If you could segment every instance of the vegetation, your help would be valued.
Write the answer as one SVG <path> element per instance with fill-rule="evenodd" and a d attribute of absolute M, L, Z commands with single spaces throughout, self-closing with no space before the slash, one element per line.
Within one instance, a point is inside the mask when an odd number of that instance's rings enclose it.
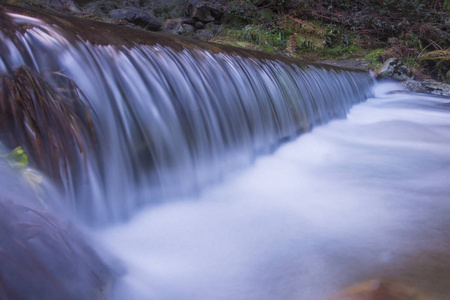
<path fill-rule="evenodd" d="M 413 70 L 417 77 L 430 76 L 450 83 L 450 0 L 271 0 L 217 0 L 208 2 L 215 6 L 220 1 L 226 8 L 220 30 L 211 34 L 214 42 L 226 44 L 290 56 L 314 59 L 366 58 L 370 63 L 370 67 L 375 68 L 388 58 L 399 57 Z M 128 0 L 124 1 L 104 0 L 73 0 L 82 10 L 75 14 L 81 17 L 112 23 L 121 23 L 108 17 L 111 10 L 131 5 L 145 7 L 159 20 L 184 16 L 187 6 L 194 0 L 173 0 L 167 1 L 145 0 Z M 49 1 L 35 0 L 9 0 L 5 2 L 23 6 L 44 9 L 55 12 Z M 74 13 L 72 7 L 68 6 L 65 10 Z M 207 30 L 209 25 L 215 25 L 212 23 L 204 25 Z"/>
<path fill-rule="evenodd" d="M 19 169 L 26 167 L 28 164 L 28 158 L 23 149 L 19 146 L 18 146 L 8 153 L 3 155 L 0 155 L 0 157 L 6 159 L 7 162 L 13 167 Z"/>
<path fill-rule="evenodd" d="M 450 0 L 345 0 L 341 1 L 325 0 L 284 0 L 280 1 L 268 0 L 251 1 L 247 0 L 227 1 L 226 28 L 222 33 L 239 41 L 250 42 L 261 50 L 274 53 L 313 58 L 334 58 L 363 57 L 371 61 L 371 67 L 376 67 L 384 60 L 390 57 L 400 57 L 418 73 L 425 70 L 436 78 L 449 81 L 450 31 Z"/>
<path fill-rule="evenodd" d="M 61 171 L 68 171 L 70 161 L 73 167 L 83 167 L 84 163 L 82 154 L 90 150 L 89 146 L 95 144 L 95 135 L 88 110 L 83 104 L 77 89 L 73 82 L 64 76 L 57 74 L 48 74 L 46 79 L 25 67 L 21 67 L 11 76 L 4 75 L 0 77 L 0 127 L 7 129 L 0 134 L 0 139 L 5 142 L 5 146 L 9 148 L 20 146 L 5 156 L 12 164 L 27 165 L 29 160 L 31 166 L 41 170 L 50 177 L 60 181 L 62 176 Z M 54 84 L 59 85 L 57 90 L 47 82 L 51 79 Z M 62 140 L 61 136 L 73 138 Z"/>

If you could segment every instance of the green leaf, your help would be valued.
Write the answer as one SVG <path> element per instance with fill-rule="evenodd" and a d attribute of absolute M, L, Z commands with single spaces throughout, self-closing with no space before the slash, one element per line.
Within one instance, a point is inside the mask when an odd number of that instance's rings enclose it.
<path fill-rule="evenodd" d="M 19 146 L 15 148 L 12 151 L 5 155 L 1 155 L 1 156 L 6 158 L 10 163 L 13 167 L 22 168 L 26 167 L 28 164 L 28 158 L 23 149 Z"/>

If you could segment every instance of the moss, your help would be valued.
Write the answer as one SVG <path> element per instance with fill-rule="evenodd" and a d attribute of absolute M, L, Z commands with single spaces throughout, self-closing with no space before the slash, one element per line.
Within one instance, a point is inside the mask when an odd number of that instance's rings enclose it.
<path fill-rule="evenodd" d="M 450 0 L 445 0 L 443 4 L 443 10 L 450 11 Z"/>
<path fill-rule="evenodd" d="M 245 43 L 247 48 L 251 43 L 254 48 L 269 53 L 273 53 L 284 50 L 286 47 L 286 40 L 283 33 L 279 31 L 277 32 L 271 32 L 257 25 L 248 25 L 243 29 L 236 29 L 228 28 L 223 31 L 222 37 L 227 37 L 233 39 L 238 42 Z M 219 40 L 221 39 L 217 39 L 216 42 Z M 239 46 L 239 43 L 236 45 Z"/>
<path fill-rule="evenodd" d="M 234 37 L 230 36 L 219 36 L 214 38 L 211 42 L 218 44 L 230 46 L 237 47 L 245 49 L 255 50 L 262 51 L 261 47 L 258 46 L 252 43 L 244 41 L 241 41 Z"/>
<path fill-rule="evenodd" d="M 450 82 L 449 74 L 450 70 L 450 48 L 445 50 L 439 50 L 422 53 L 418 58 L 418 62 L 422 62 L 430 71 L 433 76 L 438 79 L 446 82 Z"/>
<path fill-rule="evenodd" d="M 376 69 L 377 69 L 382 65 L 384 58 L 386 54 L 384 49 L 378 48 L 376 49 L 371 51 L 363 57 L 369 61 L 369 68 Z"/>
<path fill-rule="evenodd" d="M 170 3 L 158 5 L 153 9 L 152 10 L 153 16 L 159 20 L 159 21 L 163 22 L 167 19 L 171 19 L 180 17 L 180 16 L 184 15 L 184 9 L 187 2 L 183 4 L 185 5 L 181 5 L 178 3 Z M 180 1 L 183 2 L 185 1 Z"/>
<path fill-rule="evenodd" d="M 46 12 L 54 13 L 58 13 L 48 5 L 47 4 L 43 4 L 42 1 L 36 0 L 6 0 L 5 3 L 22 7 L 28 8 L 32 8 L 42 10 Z"/>

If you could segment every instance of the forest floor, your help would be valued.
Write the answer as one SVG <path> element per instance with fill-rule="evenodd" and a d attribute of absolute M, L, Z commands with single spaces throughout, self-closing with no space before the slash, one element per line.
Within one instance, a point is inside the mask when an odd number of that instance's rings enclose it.
<path fill-rule="evenodd" d="M 354 69 L 373 70 L 376 75 L 382 66 L 388 59 L 397 58 L 406 69 L 406 73 L 412 74 L 409 79 L 418 80 L 409 86 L 413 91 L 426 92 L 435 90 L 422 87 L 423 81 L 439 81 L 441 85 L 437 90 L 448 90 L 442 94 L 450 96 L 450 77 L 450 19 L 449 0 L 434 0 L 430 3 L 424 0 L 402 1 L 344 0 L 338 3 L 332 1 L 330 6 L 326 6 L 329 1 L 323 0 L 319 2 L 307 0 L 299 1 L 271 1 L 228 0 L 212 1 L 177 0 L 164 1 L 156 0 L 139 1 L 135 0 L 118 1 L 114 0 L 55 0 L 51 1 L 31 0 L 5 0 L 6 3 L 58 14 L 78 17 L 108 23 L 184 36 L 205 41 L 302 59 Z"/>

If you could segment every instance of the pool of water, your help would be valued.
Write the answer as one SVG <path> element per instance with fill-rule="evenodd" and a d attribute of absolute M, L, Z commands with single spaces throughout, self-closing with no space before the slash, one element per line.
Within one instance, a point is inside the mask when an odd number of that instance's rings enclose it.
<path fill-rule="evenodd" d="M 383 83 L 375 86 L 375 97 L 353 108 L 346 119 L 333 121 L 281 146 L 274 153 L 260 157 L 249 167 L 226 176 L 221 183 L 203 190 L 198 196 L 180 199 L 144 209 L 128 222 L 94 232 L 102 247 L 113 255 L 125 272 L 116 289 L 116 299 L 201 300 L 229 300 L 322 299 L 352 284 L 374 278 L 389 278 L 410 283 L 439 299 L 446 299 L 450 292 L 450 99 L 404 93 L 396 84 Z"/>

